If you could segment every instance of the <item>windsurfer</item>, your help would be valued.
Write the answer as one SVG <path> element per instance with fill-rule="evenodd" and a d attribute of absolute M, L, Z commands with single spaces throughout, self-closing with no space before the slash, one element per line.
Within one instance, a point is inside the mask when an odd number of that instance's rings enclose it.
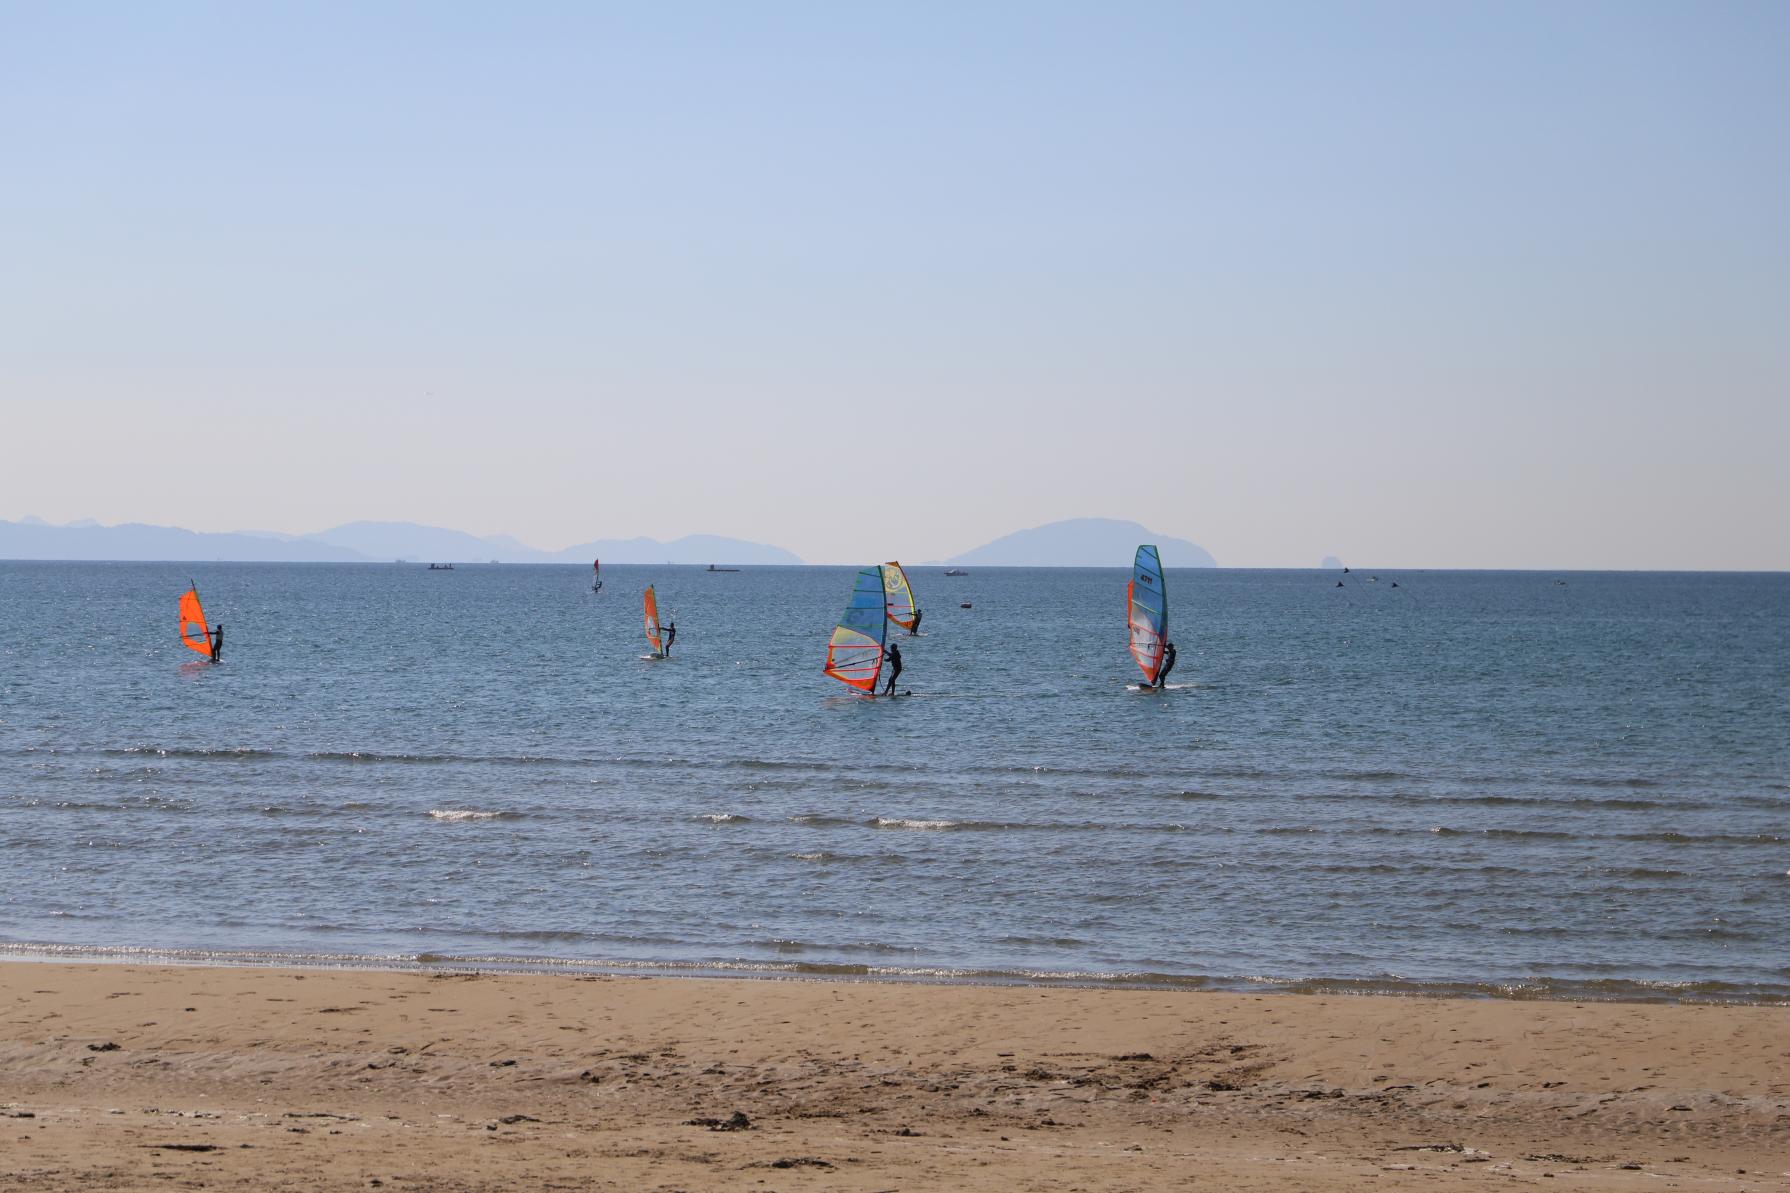
<path fill-rule="evenodd" d="M 1166 686 L 1167 677 L 1174 667 L 1177 659 L 1177 652 L 1173 642 L 1165 643 L 1163 662 L 1155 682 L 1155 686 L 1160 689 Z"/>
<path fill-rule="evenodd" d="M 211 638 L 209 656 L 211 662 L 216 663 L 221 661 L 221 653 L 223 641 L 223 625 L 220 621 L 213 627 L 209 636 Z"/>
<path fill-rule="evenodd" d="M 663 650 L 663 655 L 669 658 L 677 633 L 675 619 L 666 622 L 663 628 L 664 641 Z"/>
<path fill-rule="evenodd" d="M 884 695 L 893 695 L 896 682 L 902 670 L 902 662 L 901 653 L 897 644 L 889 643 L 885 650 L 885 658 L 891 668 L 888 685 Z"/>
<path fill-rule="evenodd" d="M 920 626 L 923 615 L 923 611 L 917 608 L 914 612 L 912 624 L 908 631 L 911 636 L 917 636 L 920 632 Z"/>

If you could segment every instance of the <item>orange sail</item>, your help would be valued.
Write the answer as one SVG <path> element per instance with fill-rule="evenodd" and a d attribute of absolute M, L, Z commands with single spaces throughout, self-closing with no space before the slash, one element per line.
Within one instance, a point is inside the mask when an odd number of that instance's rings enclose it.
<path fill-rule="evenodd" d="M 659 622 L 655 590 L 650 584 L 644 591 L 644 628 L 655 655 L 663 655 L 664 651 Z"/>
<path fill-rule="evenodd" d="M 210 658 L 212 653 L 208 627 L 196 588 L 195 585 L 180 596 L 179 607 L 181 640 L 186 647 Z"/>

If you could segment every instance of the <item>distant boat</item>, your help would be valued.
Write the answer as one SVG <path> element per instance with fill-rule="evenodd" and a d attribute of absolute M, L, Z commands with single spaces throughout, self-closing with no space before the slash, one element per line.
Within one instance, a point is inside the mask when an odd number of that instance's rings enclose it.
<path fill-rule="evenodd" d="M 713 573 L 735 573 L 741 570 L 737 568 L 719 567 L 713 564 L 707 566 L 707 571 Z"/>
<path fill-rule="evenodd" d="M 601 591 L 603 585 L 600 576 L 600 558 L 593 561 L 593 579 L 592 592 L 597 593 Z"/>
<path fill-rule="evenodd" d="M 882 565 L 873 565 L 858 571 L 850 600 L 829 641 L 825 674 L 873 696 L 884 661 L 884 647 L 889 620 L 886 608 L 886 584 Z"/>
<path fill-rule="evenodd" d="M 450 563 L 444 564 L 430 563 L 427 570 L 436 571 L 443 571 L 454 570 L 454 564 Z"/>
<path fill-rule="evenodd" d="M 892 561 L 883 565 L 887 618 L 911 634 L 916 633 L 921 620 L 921 611 L 918 601 L 904 570 L 898 562 Z"/>
<path fill-rule="evenodd" d="M 968 575 L 967 571 L 959 569 L 953 568 L 945 571 L 943 574 L 948 577 L 964 577 Z"/>
<path fill-rule="evenodd" d="M 1135 558 L 1133 577 L 1128 586 L 1128 618 L 1130 637 L 1129 650 L 1148 684 L 1155 684 L 1162 667 L 1168 620 L 1165 580 L 1157 548 L 1153 545 L 1138 546 Z"/>

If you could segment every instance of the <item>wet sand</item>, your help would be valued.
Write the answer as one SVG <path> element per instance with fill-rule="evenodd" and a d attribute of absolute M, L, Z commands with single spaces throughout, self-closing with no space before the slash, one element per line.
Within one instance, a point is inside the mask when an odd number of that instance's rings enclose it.
<path fill-rule="evenodd" d="M 1150 1189 L 1277 1190 L 1534 1186 L 1545 1189 L 1790 1189 L 1790 1008 L 1557 1003 L 733 980 L 176 967 L 0 962 L 0 1186 L 10 1189 L 251 1187 L 271 1189 Z"/>

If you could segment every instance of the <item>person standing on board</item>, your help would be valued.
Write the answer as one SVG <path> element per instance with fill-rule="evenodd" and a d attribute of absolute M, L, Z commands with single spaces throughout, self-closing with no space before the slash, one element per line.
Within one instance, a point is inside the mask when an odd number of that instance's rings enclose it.
<path fill-rule="evenodd" d="M 893 695 L 896 682 L 902 670 L 902 662 L 901 653 L 897 644 L 889 643 L 885 650 L 885 658 L 892 668 L 884 695 Z"/>
<path fill-rule="evenodd" d="M 1155 685 L 1158 689 L 1165 687 L 1167 678 L 1175 665 L 1177 657 L 1177 652 L 1173 642 L 1165 643 L 1163 664 L 1156 678 Z"/>
<path fill-rule="evenodd" d="M 913 622 L 908 631 L 910 636 L 918 636 L 920 632 L 920 625 L 924 610 L 914 609 Z"/>
<path fill-rule="evenodd" d="M 209 658 L 211 663 L 217 663 L 221 661 L 221 654 L 223 639 L 223 625 L 220 620 L 212 629 L 210 635 L 211 640 Z"/>
<path fill-rule="evenodd" d="M 664 657 L 670 657 L 672 646 L 675 641 L 677 630 L 674 618 L 673 619 L 666 622 L 663 628 L 664 634 L 664 646 L 663 653 Z"/>

